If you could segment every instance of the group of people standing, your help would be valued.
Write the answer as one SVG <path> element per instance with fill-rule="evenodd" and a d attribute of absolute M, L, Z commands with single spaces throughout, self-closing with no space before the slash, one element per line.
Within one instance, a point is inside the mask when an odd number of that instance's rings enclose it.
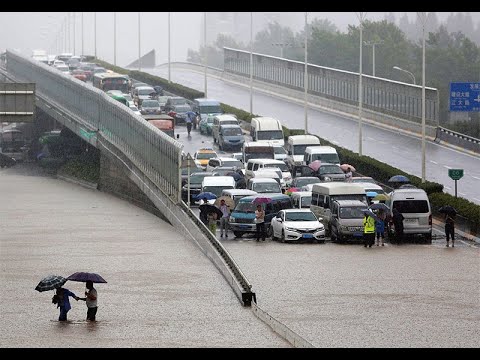
<path fill-rule="evenodd" d="M 390 228 L 393 224 L 394 237 L 399 244 L 403 238 L 403 223 L 404 217 L 395 207 L 392 212 L 392 216 L 388 215 L 385 211 L 378 210 L 376 214 L 372 214 L 366 213 L 363 222 L 363 233 L 364 247 L 370 247 L 374 244 L 376 238 L 376 246 L 384 246 L 385 242 L 385 233 L 390 230 Z"/>
<path fill-rule="evenodd" d="M 86 286 L 85 297 L 81 298 L 77 296 L 71 291 L 65 288 L 61 287 L 56 289 L 56 293 L 51 301 L 56 304 L 60 311 L 59 317 L 58 321 L 67 321 L 67 314 L 71 308 L 69 297 L 73 297 L 76 301 L 81 300 L 86 301 L 87 309 L 87 314 L 86 321 L 96 321 L 97 305 L 97 292 L 93 285 L 93 281 L 87 281 Z"/>

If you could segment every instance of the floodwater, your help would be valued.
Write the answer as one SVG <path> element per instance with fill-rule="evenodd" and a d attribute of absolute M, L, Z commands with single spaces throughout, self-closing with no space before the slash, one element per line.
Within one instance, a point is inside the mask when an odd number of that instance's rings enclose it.
<path fill-rule="evenodd" d="M 243 307 L 224 278 L 199 248 L 176 233 L 175 229 L 157 217 L 114 196 L 48 177 L 42 177 L 22 164 L 0 171 L 0 260 L 2 268 L 0 306 L 2 310 L 0 333 L 0 347 L 59 347 L 136 347 L 179 348 L 194 347 L 229 348 L 292 347 L 289 343 L 282 339 L 254 315 L 251 309 Z M 86 303 L 71 298 L 72 308 L 65 323 L 58 321 L 59 310 L 51 302 L 53 290 L 40 293 L 34 290 L 40 279 L 50 274 L 68 276 L 77 271 L 96 272 L 106 279 L 107 284 L 95 284 L 98 294 L 97 322 L 86 322 Z M 82 298 L 85 290 L 84 283 L 67 281 L 65 287 Z"/>

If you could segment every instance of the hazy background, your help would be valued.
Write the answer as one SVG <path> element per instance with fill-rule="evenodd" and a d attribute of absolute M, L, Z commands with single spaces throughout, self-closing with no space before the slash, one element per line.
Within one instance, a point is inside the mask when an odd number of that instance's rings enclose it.
<path fill-rule="evenodd" d="M 73 25 L 75 17 L 75 54 L 82 54 L 82 12 L 62 12 L 47 13 L 37 12 L 1 12 L 0 17 L 0 51 L 10 48 L 18 50 L 27 55 L 34 49 L 45 49 L 51 54 L 56 54 L 59 40 L 63 38 L 61 34 L 68 27 L 68 49 L 73 53 Z M 204 12 L 171 12 L 171 61 L 186 61 L 188 48 L 198 51 L 200 45 L 203 45 L 203 26 Z M 141 55 L 156 49 L 156 64 L 168 62 L 168 13 L 150 12 L 141 12 Z M 116 12 L 117 33 L 117 49 L 116 64 L 122 66 L 126 66 L 138 58 L 138 12 Z M 207 44 L 215 41 L 219 33 L 227 33 L 246 43 L 250 40 L 250 12 L 241 13 L 207 13 Z M 113 63 L 114 57 L 114 12 L 97 12 L 97 57 Z M 276 21 L 282 25 L 291 27 L 294 32 L 304 29 L 304 13 L 276 12 L 267 13 L 253 12 L 254 35 L 269 23 Z M 346 31 L 349 24 L 358 25 L 358 19 L 355 12 L 312 12 L 307 14 L 309 22 L 314 18 L 331 20 L 341 32 Z M 94 55 L 94 13 L 86 11 L 83 15 L 83 54 Z M 407 14 L 409 20 L 413 22 L 417 16 L 415 12 L 397 12 L 393 13 L 377 12 L 367 12 L 366 19 L 376 21 L 394 17 L 397 25 L 402 17 Z M 473 27 L 480 33 L 480 12 L 472 13 Z M 440 22 L 446 21 L 451 12 L 436 12 L 437 17 Z"/>

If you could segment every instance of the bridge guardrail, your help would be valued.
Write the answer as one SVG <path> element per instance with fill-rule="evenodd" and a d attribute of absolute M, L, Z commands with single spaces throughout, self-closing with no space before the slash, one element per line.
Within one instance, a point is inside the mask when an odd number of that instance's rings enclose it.
<path fill-rule="evenodd" d="M 438 126 L 436 132 L 435 142 L 443 141 L 453 145 L 455 145 L 465 149 L 470 150 L 473 152 L 480 154 L 480 139 L 479 139 L 466 135 Z"/>

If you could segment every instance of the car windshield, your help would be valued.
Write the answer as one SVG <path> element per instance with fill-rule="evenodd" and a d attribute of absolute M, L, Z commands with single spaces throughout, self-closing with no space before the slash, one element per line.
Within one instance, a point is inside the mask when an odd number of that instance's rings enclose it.
<path fill-rule="evenodd" d="M 170 98 L 170 103 L 173 105 L 178 105 L 187 104 L 187 102 L 185 98 Z"/>
<path fill-rule="evenodd" d="M 281 189 L 279 184 L 277 183 L 257 183 L 253 185 L 253 190 L 259 193 L 281 193 Z"/>
<path fill-rule="evenodd" d="M 284 137 L 283 132 L 280 130 L 272 130 L 270 131 L 258 131 L 257 134 L 257 140 L 274 140 L 283 139 Z"/>
<path fill-rule="evenodd" d="M 329 163 L 336 164 L 340 162 L 339 159 L 338 155 L 334 153 L 335 154 L 312 154 L 312 161 L 316 160 L 320 160 L 323 163 Z"/>
<path fill-rule="evenodd" d="M 164 104 L 166 103 L 169 97 L 167 96 L 159 96 L 157 99 L 159 103 Z"/>
<path fill-rule="evenodd" d="M 207 119 L 207 123 L 212 124 L 213 124 L 214 120 L 214 118 L 212 117 L 208 117 Z"/>
<path fill-rule="evenodd" d="M 241 161 L 234 159 L 230 160 L 223 160 L 223 166 L 234 167 L 242 168 L 243 167 L 243 163 Z"/>
<path fill-rule="evenodd" d="M 239 202 L 235 208 L 234 212 L 249 213 L 254 212 L 256 209 L 256 205 L 251 202 Z"/>
<path fill-rule="evenodd" d="M 312 146 L 312 144 L 300 144 L 298 145 L 294 145 L 293 147 L 293 151 L 294 155 L 304 155 L 307 146 Z"/>
<path fill-rule="evenodd" d="M 316 178 L 308 178 L 304 179 L 300 178 L 297 178 L 296 181 L 295 186 L 297 187 L 301 187 L 310 184 L 319 183 L 321 182 L 320 179 Z"/>
<path fill-rule="evenodd" d="M 275 154 L 287 154 L 286 150 L 283 147 L 279 146 L 274 146 L 274 150 Z"/>
<path fill-rule="evenodd" d="M 323 165 L 325 166 L 320 166 L 319 170 L 319 174 L 321 175 L 326 174 L 344 174 L 343 170 L 338 166 L 334 165 Z"/>
<path fill-rule="evenodd" d="M 200 152 L 202 153 L 197 153 L 196 159 L 209 159 L 217 156 L 217 154 L 213 152 Z"/>
<path fill-rule="evenodd" d="M 181 105 L 179 106 L 175 106 L 175 111 L 178 112 L 182 113 L 185 112 L 190 111 L 191 109 L 189 105 Z"/>
<path fill-rule="evenodd" d="M 289 171 L 288 166 L 284 163 L 277 163 L 273 164 L 264 164 L 264 168 L 278 168 L 283 172 Z"/>
<path fill-rule="evenodd" d="M 207 176 L 211 176 L 211 174 L 207 173 L 203 174 L 192 174 L 190 177 L 190 183 L 193 184 L 201 184 L 203 180 L 203 178 Z"/>
<path fill-rule="evenodd" d="M 148 95 L 152 93 L 153 92 L 155 92 L 153 88 L 147 88 L 143 89 L 138 89 L 138 95 Z"/>
<path fill-rule="evenodd" d="M 144 100 L 142 103 L 142 107 L 159 107 L 159 103 L 155 100 Z"/>
<path fill-rule="evenodd" d="M 226 136 L 241 136 L 242 134 L 242 130 L 239 128 L 227 128 L 223 129 L 223 135 Z"/>
<path fill-rule="evenodd" d="M 285 221 L 317 221 L 317 219 L 313 213 L 311 212 L 286 212 L 285 215 Z"/>
<path fill-rule="evenodd" d="M 222 113 L 221 107 L 218 105 L 201 105 L 199 108 L 199 112 L 202 114 L 217 113 Z"/>
<path fill-rule="evenodd" d="M 339 211 L 339 217 L 343 219 L 359 219 L 364 217 L 363 210 L 365 210 L 365 207 L 341 207 Z"/>

